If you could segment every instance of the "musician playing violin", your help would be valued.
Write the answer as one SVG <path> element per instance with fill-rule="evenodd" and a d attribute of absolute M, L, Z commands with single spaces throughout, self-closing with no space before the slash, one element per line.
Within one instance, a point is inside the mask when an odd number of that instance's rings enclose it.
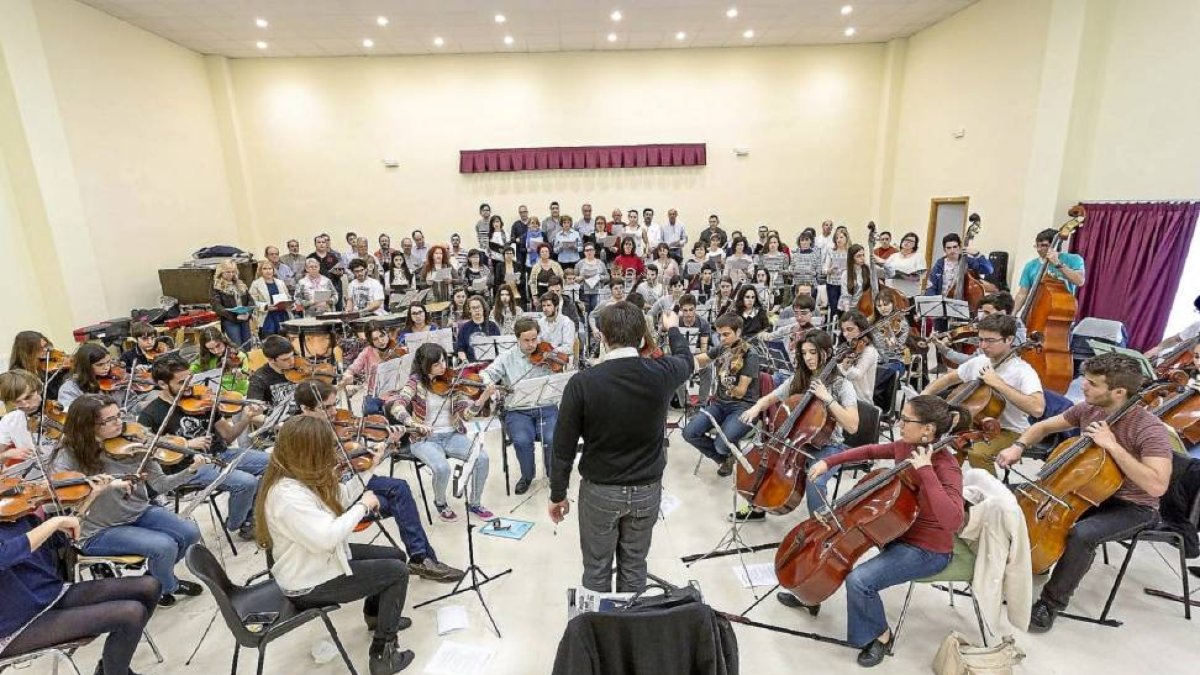
<path fill-rule="evenodd" d="M 285 373 L 296 366 L 296 358 L 294 348 L 288 339 L 279 335 L 272 335 L 263 340 L 261 349 L 267 360 L 265 364 L 257 369 L 250 377 L 247 393 L 247 397 L 254 400 L 263 401 L 272 406 L 282 403 L 286 404 L 291 402 L 295 384 L 288 380 Z"/>
<path fill-rule="evenodd" d="M 842 331 L 842 336 L 847 344 L 855 346 L 855 350 L 845 357 L 838 365 L 839 371 L 853 386 L 858 397 L 865 401 L 872 401 L 876 383 L 876 373 L 880 360 L 880 350 L 876 345 L 876 333 L 866 337 L 861 337 L 871 325 L 868 319 L 854 308 L 843 313 L 839 320 Z"/>
<path fill-rule="evenodd" d="M 853 387 L 846 378 L 838 376 L 828 385 L 815 377 L 833 355 L 832 341 L 827 332 L 813 329 L 808 332 L 800 339 L 794 373 L 773 390 L 762 397 L 750 408 L 741 414 L 740 420 L 753 425 L 762 412 L 777 402 L 781 402 L 793 395 L 811 391 L 829 411 L 836 423 L 829 442 L 821 448 L 805 447 L 804 451 L 818 459 L 832 456 L 844 449 L 844 433 L 855 433 L 859 426 L 857 398 Z M 806 485 L 805 496 L 810 514 L 825 504 L 825 485 L 832 476 L 828 472 Z M 740 511 L 737 517 L 742 520 L 762 520 L 765 516 L 764 510 Z M 805 465 L 811 467 L 816 459 L 809 458 Z"/>
<path fill-rule="evenodd" d="M 539 439 L 542 443 L 542 462 L 545 474 L 549 478 L 553 438 L 559 411 L 557 404 L 550 404 L 541 407 L 514 409 L 505 406 L 503 421 L 505 432 L 512 441 L 521 471 L 521 476 L 515 487 L 517 495 L 525 494 L 535 476 L 536 470 L 534 443 Z M 514 323 L 514 332 L 517 338 L 517 349 L 508 349 L 480 373 L 484 382 L 511 388 L 516 382 L 533 378 L 550 376 L 552 372 L 546 364 L 536 365 L 530 359 L 537 349 L 541 336 L 540 322 L 523 316 Z"/>
<path fill-rule="evenodd" d="M 758 379 L 761 368 L 760 358 L 741 337 L 743 322 L 741 317 L 733 312 L 718 317 L 714 323 L 720 342 L 694 357 L 694 369 L 699 370 L 715 363 L 716 395 L 703 409 L 707 414 L 694 415 L 683 430 L 683 438 L 707 457 L 719 465 L 718 475 L 727 476 L 732 473 L 735 461 L 723 438 L 711 438 L 708 434 L 713 419 L 720 425 L 725 437 L 735 444 L 750 431 L 751 427 L 741 419 L 742 414 L 754 405 L 760 395 Z"/>
<path fill-rule="evenodd" d="M 120 355 L 120 362 L 127 371 L 132 371 L 135 364 L 148 368 L 154 359 L 169 348 L 166 340 L 158 335 L 153 326 L 141 321 L 130 324 L 130 337 L 134 340 L 134 344 Z"/>
<path fill-rule="evenodd" d="M 262 412 L 261 407 L 248 403 L 234 419 L 218 417 L 210 429 L 208 415 L 190 416 L 178 408 L 171 412 L 172 403 L 192 376 L 186 363 L 178 356 L 168 355 L 156 361 L 150 375 L 159 389 L 157 396 L 143 407 L 137 421 L 151 433 L 161 428 L 164 434 L 177 435 L 187 440 L 187 446 L 227 462 L 243 454 L 236 468 L 228 473 L 221 483 L 220 490 L 230 495 L 225 527 L 245 541 L 254 540 L 252 511 L 259 478 L 264 472 L 270 456 L 259 450 L 229 448 L 249 426 L 251 420 Z M 202 468 L 184 484 L 203 488 L 216 481 L 222 472 L 221 468 L 211 464 Z M 164 470 L 168 475 L 177 472 L 176 467 L 167 466 Z"/>
<path fill-rule="evenodd" d="M 367 490 L 371 491 L 379 501 L 378 515 L 383 518 L 390 517 L 394 519 L 408 557 L 408 568 L 411 573 L 426 579 L 442 582 L 456 582 L 464 576 L 462 571 L 439 562 L 421 523 L 421 518 L 409 487 L 405 480 L 373 475 L 373 470 L 388 452 L 388 444 L 395 444 L 403 433 L 402 427 L 392 431 L 387 444 L 380 444 L 369 470 L 363 472 Z M 301 415 L 326 420 L 337 410 L 337 391 L 334 386 L 316 379 L 309 379 L 298 383 L 294 395 Z M 351 479 L 348 473 L 343 482 Z"/>
<path fill-rule="evenodd" d="M 0 588 L 4 588 L 4 602 L 0 604 L 0 658 L 14 657 L 90 636 L 106 635 L 101 656 L 95 672 L 110 675 L 130 674 L 129 664 L 161 594 L 160 583 L 151 575 L 80 581 L 68 585 L 61 572 L 61 557 L 81 531 L 80 519 L 66 514 L 47 518 L 39 512 L 32 512 L 11 522 L 0 522 Z M 93 495 L 110 490 L 119 496 L 128 488 L 128 484 L 98 475 L 92 482 Z"/>
<path fill-rule="evenodd" d="M 152 489 L 158 494 L 165 494 L 191 480 L 209 463 L 204 455 L 195 455 L 186 469 L 172 475 L 165 474 L 155 458 L 144 461 L 141 454 L 117 456 L 106 453 L 103 442 L 122 436 L 123 425 L 118 405 L 112 398 L 102 394 L 85 394 L 76 401 L 68 412 L 63 439 L 62 451 L 57 454 L 55 465 L 61 470 L 78 471 L 88 476 L 106 475 L 127 475 L 141 470 L 143 478 L 126 490 L 108 489 L 94 501 L 84 517 L 77 537 L 80 550 L 87 555 L 138 555 L 146 558 L 148 574 L 160 583 L 161 596 L 156 598 L 160 607 L 169 607 L 176 604 L 175 592 L 190 596 L 200 595 L 203 589 L 198 583 L 176 579 L 174 565 L 182 559 L 188 547 L 200 540 L 200 531 L 195 522 L 181 518 L 171 511 L 152 502 L 147 489 Z"/>
<path fill-rule="evenodd" d="M 0 374 L 0 401 L 7 411 L 0 420 L 0 469 L 11 463 L 22 462 L 33 457 L 33 453 L 36 446 L 35 441 L 29 430 L 29 418 L 40 410 L 42 401 L 40 384 L 36 376 L 25 370 L 13 370 Z"/>
<path fill-rule="evenodd" d="M 347 391 L 348 396 L 353 396 L 355 392 L 352 386 L 358 379 L 363 379 L 366 393 L 363 399 L 363 415 L 383 414 L 384 401 L 376 390 L 376 369 L 383 361 L 402 356 L 405 352 L 404 348 L 399 347 L 387 330 L 374 322 L 368 322 L 366 329 L 368 340 L 368 347 L 362 350 L 345 372 L 337 387 Z"/>
<path fill-rule="evenodd" d="M 410 451 L 430 468 L 434 477 L 434 503 L 441 519 L 447 522 L 457 521 L 457 515 L 447 502 L 450 473 L 449 457 L 466 462 L 472 449 L 472 439 L 467 433 L 465 421 L 477 414 L 486 400 L 495 392 L 495 388 L 489 384 L 475 401 L 455 387 L 443 395 L 434 392 L 435 380 L 446 377 L 448 369 L 447 356 L 443 348 L 435 343 L 425 343 L 418 348 L 414 357 L 411 376 L 388 411 L 391 419 L 417 429 Z M 484 521 L 493 519 L 493 514 L 484 507 L 480 500 L 489 469 L 488 455 L 480 451 L 467 487 L 469 513 Z"/>
<path fill-rule="evenodd" d="M 1053 250 L 1052 244 L 1060 232 L 1056 229 L 1044 229 L 1036 235 L 1035 242 L 1037 257 L 1028 261 L 1023 268 L 1019 281 L 1019 288 L 1015 300 L 1015 305 L 1019 310 L 1026 300 L 1032 287 L 1037 280 L 1041 266 L 1048 261 L 1047 274 L 1064 282 L 1068 291 L 1074 295 L 1085 282 L 1085 265 L 1083 257 L 1078 254 Z"/>
<path fill-rule="evenodd" d="M 1024 451 L 1050 434 L 1076 428 L 1106 452 L 1124 475 L 1124 481 L 1112 496 L 1080 517 L 1071 530 L 1063 553 L 1032 609 L 1029 631 L 1040 633 L 1050 630 L 1058 614 L 1065 611 L 1076 588 L 1091 567 L 1097 546 L 1105 542 L 1122 540 L 1159 521 L 1159 499 L 1166 492 L 1172 471 L 1172 446 L 1169 432 L 1162 422 L 1143 406 L 1135 406 L 1111 426 L 1104 421 L 1109 414 L 1119 409 L 1144 386 L 1145 379 L 1137 362 L 1128 356 L 1108 353 L 1092 357 L 1083 363 L 1083 391 L 1085 400 L 1061 414 L 1039 422 L 1028 429 L 998 455 L 997 463 L 1005 467 L 1018 463 Z"/>
<path fill-rule="evenodd" d="M 1038 375 L 1027 362 L 1018 357 L 1006 358 L 1015 345 L 1016 320 L 1009 315 L 993 314 L 978 321 L 979 353 L 954 370 L 950 371 L 931 382 L 921 394 L 936 394 L 962 383 L 980 380 L 1004 398 L 1006 404 L 998 419 L 1001 430 L 991 441 L 973 443 L 967 453 L 967 459 L 972 467 L 983 469 L 995 474 L 995 456 L 1030 428 L 1030 416 L 1040 417 L 1045 409 L 1045 397 Z"/>
<path fill-rule="evenodd" d="M 944 569 L 951 560 L 955 534 L 963 523 L 962 473 L 953 456 L 947 452 L 932 452 L 928 444 L 952 429 L 961 430 L 969 425 L 968 414 L 936 397 L 922 395 L 910 399 L 903 407 L 900 420 L 901 440 L 891 443 L 863 446 L 842 452 L 817 462 L 808 470 L 809 480 L 815 481 L 840 464 L 870 460 L 909 460 L 914 474 L 919 507 L 916 520 L 906 533 L 883 548 L 877 556 L 855 567 L 845 579 L 847 599 L 847 641 L 861 650 L 856 660 L 861 667 L 877 666 L 886 655 L 892 636 L 880 596 L 880 590 L 932 575 Z M 790 592 L 777 595 L 781 603 L 793 607 L 803 606 Z"/>
<path fill-rule="evenodd" d="M 71 360 L 71 367 L 67 378 L 59 389 L 57 400 L 67 412 L 73 401 L 81 395 L 89 393 L 96 394 L 101 392 L 99 378 L 109 375 L 112 370 L 113 361 L 107 349 L 101 344 L 94 342 L 87 342 L 79 346 Z"/>
<path fill-rule="evenodd" d="M 190 366 L 191 373 L 199 373 L 220 368 L 223 373 L 221 386 L 223 391 L 232 391 L 245 395 L 249 388 L 248 359 L 245 353 L 235 348 L 224 333 L 214 327 L 208 327 L 201 332 L 201 350 Z"/>

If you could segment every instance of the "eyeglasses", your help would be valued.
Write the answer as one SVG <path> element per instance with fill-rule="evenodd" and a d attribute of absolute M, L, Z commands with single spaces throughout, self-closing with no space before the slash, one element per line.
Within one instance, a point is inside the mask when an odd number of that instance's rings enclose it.
<path fill-rule="evenodd" d="M 980 337 L 978 339 L 979 343 L 984 344 L 995 344 L 1003 342 L 1008 338 L 1000 338 Z"/>
<path fill-rule="evenodd" d="M 902 424 L 911 423 L 918 424 L 922 424 L 926 423 L 916 419 L 906 417 L 902 415 L 899 420 Z"/>
<path fill-rule="evenodd" d="M 122 418 L 118 415 L 114 415 L 116 416 L 112 416 L 98 420 L 97 423 L 100 426 L 105 426 L 111 424 L 115 422 L 120 422 Z"/>

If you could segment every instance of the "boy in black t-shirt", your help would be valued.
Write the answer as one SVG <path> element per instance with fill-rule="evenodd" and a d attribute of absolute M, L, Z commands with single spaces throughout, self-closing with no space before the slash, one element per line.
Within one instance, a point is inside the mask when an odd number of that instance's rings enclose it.
<path fill-rule="evenodd" d="M 272 335 L 263 340 L 261 349 L 268 362 L 251 374 L 246 398 L 253 400 L 262 401 L 272 406 L 283 404 L 290 405 L 292 401 L 295 385 L 287 379 L 285 372 L 295 367 L 295 351 L 290 341 L 280 335 Z"/>
<path fill-rule="evenodd" d="M 707 433 L 715 420 L 728 440 L 734 444 L 752 429 L 739 419 L 740 414 L 754 404 L 759 396 L 758 376 L 761 369 L 760 359 L 741 338 L 742 318 L 733 314 L 726 314 L 719 317 L 714 323 L 721 344 L 709 347 L 707 352 L 695 356 L 695 368 L 699 370 L 715 363 L 716 396 L 684 428 L 683 437 L 703 454 L 719 464 L 718 475 L 725 476 L 732 474 L 734 459 L 723 438 L 711 438 Z"/>

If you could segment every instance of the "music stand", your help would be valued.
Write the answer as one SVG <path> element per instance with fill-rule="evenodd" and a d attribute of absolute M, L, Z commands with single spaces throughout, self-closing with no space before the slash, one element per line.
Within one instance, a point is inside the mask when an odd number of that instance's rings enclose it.
<path fill-rule="evenodd" d="M 516 346 L 518 341 L 515 335 L 507 335 L 491 336 L 480 333 L 476 333 L 471 336 L 469 341 L 477 361 L 493 361 L 497 359 L 504 353 Z"/>
<path fill-rule="evenodd" d="M 785 372 L 794 372 L 794 363 L 787 345 L 787 341 L 783 339 L 765 339 L 761 341 L 763 347 L 763 351 L 769 366 L 776 371 Z"/>
<path fill-rule="evenodd" d="M 453 342 L 452 331 L 449 327 L 444 329 L 433 330 L 417 333 L 409 333 L 405 338 L 406 345 L 413 354 L 420 345 L 431 342 L 441 345 L 447 353 L 453 353 Z"/>
<path fill-rule="evenodd" d="M 915 308 L 918 320 L 923 319 L 936 319 L 955 320 L 963 322 L 970 322 L 970 310 L 967 301 L 950 298 L 940 295 L 933 296 L 914 296 Z M 921 322 L 923 328 L 925 322 Z"/>
<path fill-rule="evenodd" d="M 575 373 L 568 371 L 547 376 L 525 379 L 515 383 L 504 404 L 505 410 L 519 410 L 538 409 L 551 405 L 557 405 L 561 401 L 566 384 Z M 544 489 L 548 489 L 549 476 L 547 476 L 534 487 L 525 498 L 508 512 L 513 513 Z M 533 461 L 536 469 L 536 453 Z M 538 419 L 539 431 L 542 420 Z M 544 437 L 542 441 L 544 448 L 545 442 Z"/>

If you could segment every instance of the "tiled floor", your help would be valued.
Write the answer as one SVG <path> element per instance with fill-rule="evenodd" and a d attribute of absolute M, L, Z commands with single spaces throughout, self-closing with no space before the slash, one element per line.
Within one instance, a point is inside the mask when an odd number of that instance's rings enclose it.
<path fill-rule="evenodd" d="M 494 654 L 485 674 L 516 675 L 549 673 L 565 622 L 565 591 L 579 580 L 581 569 L 574 513 L 556 530 L 545 514 L 546 495 L 543 491 L 511 515 L 537 523 L 522 542 L 480 536 L 476 538 L 477 559 L 487 573 L 511 567 L 514 572 L 484 587 L 484 594 L 504 636 L 501 640 L 490 631 L 478 601 L 470 594 L 408 612 L 415 625 L 401 635 L 402 645 L 415 651 L 418 659 L 408 672 L 422 672 L 443 640 L 493 649 Z M 1029 654 L 1019 672 L 1050 675 L 1099 672 L 1160 674 L 1194 672 L 1200 621 L 1184 621 L 1181 606 L 1144 595 L 1141 588 L 1151 586 L 1177 591 L 1180 581 L 1167 561 L 1177 560 L 1165 545 L 1157 553 L 1148 547 L 1137 552 L 1112 613 L 1125 626 L 1112 628 L 1061 620 L 1049 635 L 1018 634 L 1017 644 Z M 689 568 L 680 563 L 680 555 L 710 550 L 728 528 L 729 482 L 718 478 L 710 461 L 702 464 L 698 477 L 692 474 L 697 454 L 676 435 L 671 445 L 665 486 L 682 504 L 657 526 L 650 561 L 651 572 L 677 583 L 696 579 L 711 606 L 740 613 L 756 598 L 733 577 L 734 556 L 701 562 Z M 207 594 L 158 613 L 149 626 L 167 661 L 156 665 L 148 649 L 140 648 L 133 667 L 141 673 L 222 673 L 228 671 L 233 641 L 219 617 L 190 665 L 184 664 L 216 608 Z M 970 601 L 963 597 L 950 608 L 946 593 L 920 586 L 916 591 L 897 653 L 876 670 L 882 673 L 926 673 L 939 642 L 953 629 L 977 638 Z M 737 627 L 742 673 L 858 672 L 853 650 L 750 627 Z M 345 673 L 339 658 L 322 666 L 314 661 L 309 649 L 325 635 L 317 621 L 274 643 L 268 651 L 266 673 Z M 816 617 L 789 609 L 768 597 L 751 616 L 757 620 L 844 638 L 845 628 L 844 595 L 837 593 Z M 365 673 L 369 638 L 357 606 L 350 606 L 333 616 L 339 632 L 359 671 Z M 1119 554 L 1111 567 L 1098 562 L 1077 593 L 1072 610 L 1097 615 L 1116 573 Z M 459 566 L 466 566 L 465 527 L 436 521 L 429 531 L 441 559 Z M 507 516 L 520 500 L 506 496 L 496 431 L 488 439 L 494 468 L 487 485 L 485 504 L 498 514 Z M 743 527 L 743 537 L 751 544 L 778 541 L 803 515 L 799 513 Z M 471 619 L 469 629 L 443 638 L 437 637 L 435 613 L 443 603 L 464 604 Z M 236 558 L 227 558 L 231 576 L 239 581 L 263 568 L 264 557 L 246 545 Z M 449 586 L 414 579 L 409 588 L 409 606 L 447 591 Z M 894 624 L 904 597 L 903 586 L 883 593 L 891 620 Z M 99 650 L 98 643 L 80 652 L 79 665 L 90 674 Z M 213 545 L 211 522 L 198 510 L 206 541 Z M 254 656 L 242 653 L 241 672 L 254 672 Z M 747 562 L 771 562 L 772 550 L 748 556 Z M 49 664 L 43 661 L 27 672 L 50 673 Z M 406 467 L 400 470 L 418 492 Z"/>

